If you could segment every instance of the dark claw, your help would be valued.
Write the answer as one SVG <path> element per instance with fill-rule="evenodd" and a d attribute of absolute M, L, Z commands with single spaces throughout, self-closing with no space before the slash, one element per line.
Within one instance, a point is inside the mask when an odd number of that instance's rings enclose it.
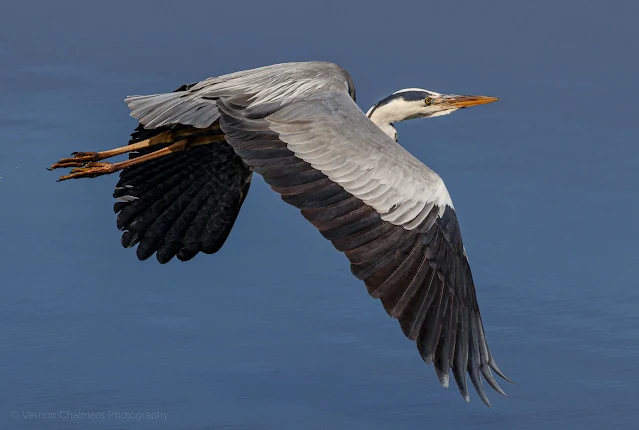
<path fill-rule="evenodd" d="M 112 173 L 114 171 L 113 164 L 107 163 L 91 162 L 93 163 L 88 163 L 83 167 L 75 168 L 70 171 L 70 174 L 59 177 L 57 181 L 58 182 L 70 179 L 86 178 L 87 177 L 91 178 Z"/>
<path fill-rule="evenodd" d="M 53 170 L 59 168 L 77 167 L 81 167 L 86 166 L 97 159 L 99 153 L 93 152 L 72 152 L 72 157 L 68 158 L 63 158 L 53 165 L 46 169 Z"/>

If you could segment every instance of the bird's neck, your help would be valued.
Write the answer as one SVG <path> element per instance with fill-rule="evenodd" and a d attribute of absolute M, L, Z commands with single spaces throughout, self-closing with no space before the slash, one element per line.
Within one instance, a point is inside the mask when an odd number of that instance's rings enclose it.
<path fill-rule="evenodd" d="M 375 105 L 368 111 L 367 115 L 371 121 L 387 135 L 393 139 L 393 140 L 397 141 L 397 133 L 396 129 L 393 124 L 393 122 L 398 120 L 394 116 L 389 114 L 383 107 L 377 109 Z"/>
<path fill-rule="evenodd" d="M 407 109 L 411 106 L 395 102 L 397 101 L 386 102 L 382 101 L 373 106 L 367 113 L 367 115 L 371 121 L 375 124 L 387 135 L 396 141 L 397 141 L 397 132 L 393 123 L 399 122 L 410 118 L 411 111 Z"/>

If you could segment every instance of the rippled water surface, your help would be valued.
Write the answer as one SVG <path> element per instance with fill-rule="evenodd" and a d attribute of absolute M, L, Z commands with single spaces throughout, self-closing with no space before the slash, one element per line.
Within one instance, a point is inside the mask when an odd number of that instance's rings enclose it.
<path fill-rule="evenodd" d="M 0 375 L 0 429 L 326 429 L 452 428 L 459 429 L 632 429 L 639 427 L 639 298 L 638 279 L 639 157 L 637 24 L 638 7 L 632 2 L 563 1 L 507 2 L 411 2 L 217 2 L 16 2 L 0 16 Z M 473 392 L 467 406 L 454 388 L 444 390 L 398 327 L 350 274 L 346 259 L 257 177 L 225 249 L 213 256 L 202 255 L 187 263 L 138 262 L 132 250 L 121 249 L 110 198 L 116 177 L 60 183 L 44 167 L 73 150 L 101 150 L 124 144 L 135 125 L 122 101 L 126 95 L 164 92 L 205 77 L 277 62 L 302 60 L 333 60 L 352 72 L 363 110 L 399 88 L 422 87 L 444 92 L 500 96 L 500 102 L 436 119 L 409 122 L 398 127 L 401 143 L 443 176 L 455 203 L 474 274 L 489 343 L 502 369 L 518 383 L 505 385 L 508 400 L 490 392 L 493 408 L 485 408 Z"/>

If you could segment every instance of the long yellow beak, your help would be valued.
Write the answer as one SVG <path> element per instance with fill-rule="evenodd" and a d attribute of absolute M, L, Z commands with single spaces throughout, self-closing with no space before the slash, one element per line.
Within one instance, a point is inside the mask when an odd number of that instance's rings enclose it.
<path fill-rule="evenodd" d="M 443 104 L 452 108 L 464 108 L 484 104 L 491 103 L 500 99 L 495 97 L 479 96 L 453 96 L 447 98 L 443 100 Z"/>

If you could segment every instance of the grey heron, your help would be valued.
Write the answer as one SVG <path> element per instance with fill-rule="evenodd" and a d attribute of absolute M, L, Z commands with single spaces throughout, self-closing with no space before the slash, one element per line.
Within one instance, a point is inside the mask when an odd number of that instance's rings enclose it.
<path fill-rule="evenodd" d="M 199 252 L 213 254 L 221 248 L 230 232 L 249 189 L 253 172 L 257 172 L 286 202 L 294 206 L 350 261 L 352 274 L 364 282 L 370 296 L 380 299 L 387 313 L 398 320 L 405 335 L 415 342 L 423 361 L 433 365 L 441 385 L 448 387 L 450 370 L 463 397 L 469 402 L 466 373 L 485 404 L 490 406 L 481 377 L 495 390 L 505 396 L 491 372 L 510 382 L 496 364 L 487 343 L 477 301 L 475 288 L 454 207 L 442 178 L 398 144 L 395 122 L 416 118 L 430 118 L 452 113 L 458 109 L 497 101 L 494 97 L 443 94 L 414 87 L 396 92 L 373 106 L 366 114 L 356 105 L 354 83 L 348 72 L 333 63 L 305 62 L 278 64 L 206 79 L 168 93 L 127 97 L 126 102 L 139 124 L 128 145 L 103 152 L 77 152 L 50 167 L 73 167 L 71 173 L 58 180 L 99 176 L 122 171 L 114 193 L 117 222 L 125 248 L 137 245 L 137 256 L 141 261 L 155 254 L 161 264 L 175 257 L 182 261 L 191 259 Z M 127 161 L 112 163 L 100 161 L 124 153 L 130 153 Z"/>

